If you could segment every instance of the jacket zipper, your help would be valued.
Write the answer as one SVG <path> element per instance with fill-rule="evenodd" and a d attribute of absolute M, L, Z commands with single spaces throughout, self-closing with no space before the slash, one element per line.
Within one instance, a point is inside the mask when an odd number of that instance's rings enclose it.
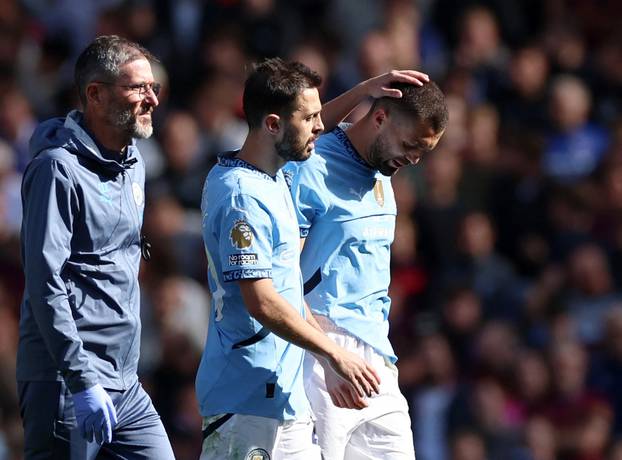
<path fill-rule="evenodd" d="M 128 195 L 126 180 L 128 175 L 125 169 L 122 172 L 122 194 L 129 207 L 136 229 L 140 223 L 137 215 L 137 211 L 134 209 L 133 196 L 131 201 Z M 136 327 L 125 357 L 121 366 L 121 378 L 123 386 L 126 387 L 125 378 L 125 374 L 126 364 L 135 343 L 137 334 Z M 135 279 L 138 280 L 138 271 L 134 272 L 134 267 L 125 250 L 129 248 L 132 244 L 134 240 L 130 240 L 128 244 L 124 245 L 123 250 L 123 255 Z M 134 313 L 133 309 L 130 308 L 129 313 L 134 320 L 137 327 L 139 323 L 139 318 Z M 135 287 L 135 284 L 132 284 L 132 288 L 128 298 L 128 304 L 131 305 L 130 299 L 132 299 Z M 140 228 L 137 229 L 137 234 L 140 235 Z"/>

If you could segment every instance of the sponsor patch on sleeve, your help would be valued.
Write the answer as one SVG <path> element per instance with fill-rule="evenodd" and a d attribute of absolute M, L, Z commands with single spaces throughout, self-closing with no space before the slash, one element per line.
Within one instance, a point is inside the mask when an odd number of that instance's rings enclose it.
<path fill-rule="evenodd" d="M 252 265 L 256 265 L 258 262 L 258 255 L 255 253 L 246 253 L 242 254 L 232 254 L 228 256 L 228 261 L 230 266 Z"/>

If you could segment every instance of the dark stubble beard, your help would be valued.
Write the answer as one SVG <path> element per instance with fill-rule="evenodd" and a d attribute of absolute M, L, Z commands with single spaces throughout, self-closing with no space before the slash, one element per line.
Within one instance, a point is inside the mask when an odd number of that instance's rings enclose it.
<path fill-rule="evenodd" d="M 286 161 L 303 161 L 308 159 L 311 153 L 307 151 L 308 143 L 305 143 L 297 139 L 295 134 L 292 129 L 288 126 L 285 131 L 282 141 L 275 144 L 275 148 L 279 156 Z"/>
<path fill-rule="evenodd" d="M 382 174 L 386 176 L 392 176 L 397 170 L 397 168 L 390 167 L 386 162 L 386 160 L 389 155 L 389 147 L 384 136 L 378 135 L 377 137 L 370 147 L 369 153 L 367 161 L 372 168 L 376 169 Z"/>
<path fill-rule="evenodd" d="M 110 120 L 113 126 L 118 128 L 130 138 L 148 139 L 152 135 L 153 129 L 151 121 L 147 124 L 144 125 L 139 122 L 138 118 L 133 112 L 132 107 L 122 106 L 118 106 L 111 109 Z"/>

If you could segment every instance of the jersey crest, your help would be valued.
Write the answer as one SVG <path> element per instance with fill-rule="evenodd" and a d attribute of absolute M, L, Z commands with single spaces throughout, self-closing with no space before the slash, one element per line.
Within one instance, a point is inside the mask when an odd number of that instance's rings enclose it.
<path fill-rule="evenodd" d="M 247 460 L 270 460 L 270 456 L 268 452 L 265 450 L 261 448 L 256 448 L 251 451 L 247 456 Z"/>
<path fill-rule="evenodd" d="M 374 194 L 374 196 L 379 206 L 383 207 L 385 202 L 383 185 L 381 180 L 377 179 L 376 179 L 373 190 Z"/>

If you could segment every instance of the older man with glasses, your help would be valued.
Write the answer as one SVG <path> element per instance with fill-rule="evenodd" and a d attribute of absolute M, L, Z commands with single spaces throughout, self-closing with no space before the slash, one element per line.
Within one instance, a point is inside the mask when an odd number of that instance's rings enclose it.
<path fill-rule="evenodd" d="M 171 459 L 175 457 L 159 416 L 137 378 L 140 336 L 138 272 L 141 254 L 148 258 L 147 245 L 141 237 L 144 202 L 144 163 L 134 143 L 134 138 L 148 138 L 152 133 L 152 112 L 158 104 L 159 84 L 154 82 L 151 65 L 155 58 L 139 45 L 116 36 L 101 36 L 89 45 L 78 58 L 75 69 L 75 78 L 83 110 L 43 122 L 33 134 L 30 145 L 33 158 L 25 172 L 22 186 L 23 220 L 21 239 L 26 284 L 21 310 L 17 373 L 20 403 L 25 435 L 25 458 L 90 459 L 94 458 Z"/>

